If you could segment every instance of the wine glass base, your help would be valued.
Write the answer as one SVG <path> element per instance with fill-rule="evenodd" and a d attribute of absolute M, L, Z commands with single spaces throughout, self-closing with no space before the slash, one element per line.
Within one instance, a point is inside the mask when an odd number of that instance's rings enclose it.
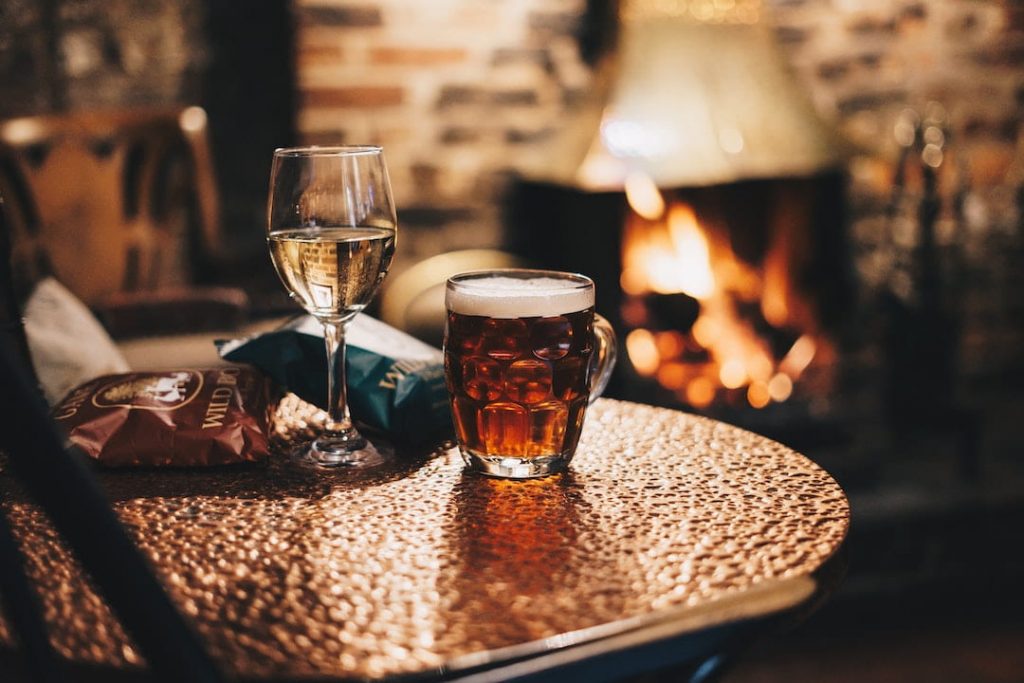
<path fill-rule="evenodd" d="M 323 470 L 359 470 L 380 466 L 392 459 L 394 454 L 391 449 L 376 445 L 359 435 L 356 439 L 341 439 L 326 437 L 319 438 L 308 446 L 298 451 L 293 458 L 296 463 L 302 466 Z"/>

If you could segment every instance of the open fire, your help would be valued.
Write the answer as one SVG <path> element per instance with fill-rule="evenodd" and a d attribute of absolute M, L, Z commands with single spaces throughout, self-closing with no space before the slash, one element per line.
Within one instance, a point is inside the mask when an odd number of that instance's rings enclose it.
<path fill-rule="evenodd" d="M 716 223 L 713 215 L 702 221 L 692 207 L 677 198 L 667 198 L 648 177 L 639 174 L 628 177 L 625 188 L 629 208 L 623 230 L 621 288 L 624 295 L 621 316 L 628 330 L 625 349 L 638 375 L 651 378 L 687 405 L 701 410 L 715 404 L 749 405 L 759 409 L 790 398 L 811 366 L 829 367 L 834 350 L 816 322 L 810 301 L 799 292 L 789 272 L 800 247 L 786 221 L 778 221 L 757 264 L 736 256 L 727 227 Z M 831 378 L 817 373 L 815 393 L 831 383 Z"/>

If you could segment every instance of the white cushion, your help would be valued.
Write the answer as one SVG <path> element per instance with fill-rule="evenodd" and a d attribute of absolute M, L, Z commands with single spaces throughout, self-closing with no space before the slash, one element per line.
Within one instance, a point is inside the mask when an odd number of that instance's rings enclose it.
<path fill-rule="evenodd" d="M 102 375 L 129 371 L 129 365 L 110 337 L 91 312 L 78 298 L 53 278 L 46 278 L 37 284 L 24 308 L 25 331 L 33 364 L 47 401 L 53 404 L 59 401 L 72 389 L 82 383 Z"/>

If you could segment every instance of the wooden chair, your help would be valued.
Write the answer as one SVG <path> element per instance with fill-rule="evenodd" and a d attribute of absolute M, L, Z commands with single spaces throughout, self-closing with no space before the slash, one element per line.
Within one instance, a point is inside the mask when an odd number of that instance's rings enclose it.
<path fill-rule="evenodd" d="M 0 451 L 5 457 L 5 468 L 20 479 L 25 489 L 48 515 L 148 661 L 150 675 L 160 681 L 221 681 L 222 677 L 187 620 L 183 619 L 114 513 L 81 454 L 63 447 L 64 437 L 58 432 L 36 387 L 11 278 L 8 206 L 0 199 L 0 414 L 5 416 L 0 432 Z M 47 683 L 68 680 L 68 671 L 48 640 L 40 603 L 25 571 L 21 547 L 7 520 L 0 499 L 0 592 L 5 598 L 1 606 L 21 650 L 26 678 Z M 14 674 L 5 669 L 3 676 Z"/>
<path fill-rule="evenodd" d="M 200 294 L 188 289 L 215 262 L 220 249 L 219 206 L 207 136 L 206 113 L 199 107 L 89 112 L 17 118 L 0 122 L 0 194 L 4 197 L 10 219 L 13 285 L 22 295 L 43 276 L 53 275 L 92 308 L 108 313 L 108 323 L 154 298 L 166 309 L 180 298 L 192 306 L 211 300 L 215 303 L 213 317 L 221 320 L 234 308 L 246 306 L 241 292 L 214 291 Z M 169 317 L 163 313 L 148 320 Z"/>

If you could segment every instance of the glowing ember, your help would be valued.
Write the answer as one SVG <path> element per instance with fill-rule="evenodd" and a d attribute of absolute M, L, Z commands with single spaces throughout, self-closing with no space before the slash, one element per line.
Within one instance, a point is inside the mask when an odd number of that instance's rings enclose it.
<path fill-rule="evenodd" d="M 654 375 L 658 368 L 660 359 L 653 335 L 649 331 L 642 329 L 635 329 L 626 336 L 626 346 L 629 357 L 634 367 L 639 374 L 649 376 Z"/>
<path fill-rule="evenodd" d="M 679 331 L 664 331 L 658 332 L 655 336 L 655 340 L 659 354 L 663 357 L 675 357 L 681 354 L 685 347 L 686 341 L 684 336 Z"/>
<path fill-rule="evenodd" d="M 685 397 L 688 403 L 693 406 L 699 408 L 704 408 L 710 405 L 714 400 L 716 389 L 713 383 L 707 377 L 697 377 L 686 386 Z"/>
<path fill-rule="evenodd" d="M 685 386 L 688 373 L 686 365 L 677 361 L 670 361 L 661 365 L 657 372 L 657 378 L 659 383 L 667 389 L 676 390 L 683 388 Z"/>
<path fill-rule="evenodd" d="M 748 380 L 748 376 L 742 360 L 733 358 L 722 364 L 719 371 L 719 378 L 723 386 L 727 388 L 734 389 L 738 388 L 746 384 Z"/>
<path fill-rule="evenodd" d="M 747 399 L 751 406 L 758 409 L 766 407 L 771 402 L 771 397 L 768 386 L 762 382 L 755 382 L 749 385 L 747 392 Z"/>
<path fill-rule="evenodd" d="M 707 316 L 700 316 L 693 326 L 691 332 L 696 342 L 704 348 L 710 348 L 715 345 L 721 334 L 721 329 L 711 317 Z"/>
<path fill-rule="evenodd" d="M 775 401 L 780 402 L 785 401 L 791 395 L 793 388 L 793 383 L 789 376 L 783 373 L 779 373 L 772 377 L 767 386 L 770 397 Z"/>

